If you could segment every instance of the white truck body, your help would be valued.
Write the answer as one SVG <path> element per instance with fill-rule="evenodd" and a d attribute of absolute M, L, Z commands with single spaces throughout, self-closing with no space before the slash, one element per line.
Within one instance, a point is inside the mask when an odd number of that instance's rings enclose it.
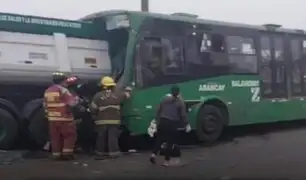
<path fill-rule="evenodd" d="M 98 79 L 103 75 L 111 74 L 111 65 L 108 53 L 108 44 L 106 41 L 85 39 L 66 37 L 65 34 L 59 33 L 55 33 L 52 35 L 45 35 L 22 33 L 0 31 L 0 83 L 47 83 L 51 82 L 51 73 L 58 70 L 71 73 L 78 76 L 83 79 L 92 80 Z"/>

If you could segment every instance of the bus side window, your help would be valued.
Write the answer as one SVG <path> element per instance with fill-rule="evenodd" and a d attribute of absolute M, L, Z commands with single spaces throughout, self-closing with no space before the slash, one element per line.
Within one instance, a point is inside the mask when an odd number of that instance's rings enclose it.
<path fill-rule="evenodd" d="M 162 64 L 162 66 L 164 74 L 171 75 L 179 74 L 183 74 L 185 69 L 184 65 L 185 65 L 183 53 L 183 48 L 182 39 L 180 38 L 170 37 L 166 37 L 161 39 L 163 40 L 161 41 L 163 48 L 165 56 L 164 61 Z"/>
<path fill-rule="evenodd" d="M 226 49 L 224 36 L 220 34 L 215 34 L 208 32 L 202 31 L 198 31 L 190 32 L 187 37 L 184 48 L 185 48 L 186 68 L 187 68 L 188 78 L 194 79 L 201 78 L 211 77 L 228 74 L 228 67 L 227 58 L 225 50 Z"/>
<path fill-rule="evenodd" d="M 229 60 L 230 70 L 232 73 L 245 74 L 254 74 L 258 72 L 258 65 L 256 52 L 255 48 L 254 41 L 252 38 L 248 37 L 232 36 L 228 36 L 227 39 L 227 47 L 229 55 L 228 54 Z"/>
<path fill-rule="evenodd" d="M 211 45 L 212 47 L 211 35 L 206 33 L 207 32 L 198 32 L 193 36 L 195 37 L 196 47 L 194 47 L 198 50 L 196 52 L 198 55 L 198 60 L 200 64 L 205 65 L 210 65 L 212 64 L 211 57 Z M 190 43 L 193 37 L 191 36 L 190 35 L 189 42 Z M 194 60 L 187 60 L 190 61 L 196 61 Z M 189 44 L 188 46 L 187 48 L 189 48 Z M 188 59 L 190 59 L 189 57 Z"/>
<path fill-rule="evenodd" d="M 161 69 L 164 57 L 163 54 L 163 49 L 162 47 L 160 38 L 150 37 L 146 37 L 140 45 L 138 53 L 139 53 L 138 59 L 136 67 L 137 67 L 137 72 L 142 74 L 139 77 L 142 81 L 141 85 L 144 87 L 155 85 L 160 74 L 162 74 L 162 69 Z"/>
<path fill-rule="evenodd" d="M 216 53 L 220 53 L 225 52 L 225 39 L 223 35 L 219 34 L 212 34 L 212 43 L 211 50 Z"/>
<path fill-rule="evenodd" d="M 302 41 L 298 39 L 292 39 L 290 42 L 291 49 L 292 63 L 292 80 L 293 86 L 292 91 L 293 95 L 301 95 L 302 92 L 301 81 L 303 77 L 302 68 L 303 67 L 302 60 L 303 62 L 302 55 L 303 57 L 302 50 Z"/>
<path fill-rule="evenodd" d="M 268 95 L 272 93 L 272 87 L 271 89 L 272 83 L 272 77 L 271 64 L 270 64 L 272 59 L 271 54 L 271 45 L 270 40 L 268 36 L 262 36 L 260 39 L 260 44 L 261 48 L 259 52 L 260 52 L 261 58 L 260 75 L 262 79 L 262 89 L 263 95 Z"/>

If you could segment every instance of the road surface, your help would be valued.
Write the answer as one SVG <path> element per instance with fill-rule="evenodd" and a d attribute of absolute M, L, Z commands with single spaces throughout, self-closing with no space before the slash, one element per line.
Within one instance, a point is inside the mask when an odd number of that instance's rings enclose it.
<path fill-rule="evenodd" d="M 166 168 L 158 165 L 151 165 L 148 161 L 149 152 L 129 155 L 114 160 L 96 161 L 91 157 L 82 155 L 78 157 L 78 160 L 71 162 L 56 162 L 46 159 L 26 160 L 22 162 L 17 162 L 10 165 L 4 165 L 0 166 L 0 177 L 5 180 L 35 178 L 39 179 L 52 178 L 72 178 L 87 179 L 107 177 L 132 177 L 143 178 L 182 177 L 209 179 L 221 179 L 225 180 L 232 179 L 268 178 L 279 179 L 305 179 L 306 175 L 306 123 L 296 123 L 267 126 L 261 126 L 242 128 L 235 128 L 227 130 L 217 145 L 205 147 L 196 147 L 183 150 L 183 160 L 187 165 L 180 167 L 170 167 Z"/>

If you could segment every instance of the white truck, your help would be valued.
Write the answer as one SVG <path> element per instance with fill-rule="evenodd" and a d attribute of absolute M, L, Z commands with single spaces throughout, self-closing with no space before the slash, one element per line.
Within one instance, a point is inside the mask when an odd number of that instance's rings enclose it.
<path fill-rule="evenodd" d="M 45 128 L 40 127 L 42 122 L 33 117 L 41 105 L 41 100 L 44 90 L 51 82 L 51 73 L 55 71 L 61 71 L 68 72 L 79 77 L 84 80 L 95 82 L 103 76 L 111 73 L 111 63 L 109 53 L 107 38 L 103 33 L 105 29 L 97 23 L 47 18 L 14 14 L 0 13 L 0 149 L 6 149 L 11 148 L 20 137 L 29 134 L 39 135 L 40 131 L 45 131 Z M 38 139 L 43 137 L 33 137 Z M 47 133 L 43 132 L 41 136 Z"/>

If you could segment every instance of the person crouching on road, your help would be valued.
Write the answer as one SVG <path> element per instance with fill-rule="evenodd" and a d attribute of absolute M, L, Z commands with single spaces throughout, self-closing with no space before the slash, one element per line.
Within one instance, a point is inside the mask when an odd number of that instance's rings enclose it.
<path fill-rule="evenodd" d="M 120 106 L 123 101 L 131 97 L 131 88 L 126 88 L 124 92 L 119 91 L 115 89 L 116 84 L 112 78 L 107 76 L 101 79 L 101 84 L 103 87 L 103 91 L 99 92 L 93 97 L 91 105 L 91 109 L 92 115 L 95 121 L 97 133 L 98 133 L 96 144 L 96 160 L 102 160 L 108 157 L 111 158 L 115 158 L 121 155 L 118 142 L 119 136 L 119 130 L 121 123 Z M 108 147 L 108 152 L 106 148 L 106 147 Z"/>
<path fill-rule="evenodd" d="M 54 85 L 53 83 L 44 93 L 44 105 L 49 123 L 49 130 L 52 150 L 52 154 L 55 160 L 70 160 L 74 159 L 74 148 L 77 137 L 76 128 L 72 112 L 74 108 L 78 106 L 78 104 L 75 98 L 69 91 L 65 82 L 67 78 L 64 74 L 65 73 L 57 72 L 52 75 Z"/>
<path fill-rule="evenodd" d="M 185 107 L 184 101 L 179 96 L 180 91 L 178 86 L 173 86 L 171 89 L 171 95 L 165 97 L 159 105 L 157 109 L 156 115 L 157 127 L 156 141 L 150 159 L 150 163 L 156 164 L 156 156 L 158 152 L 160 152 L 162 144 L 165 143 L 166 147 L 164 152 L 165 160 L 163 166 L 167 166 L 171 165 L 170 161 L 174 146 L 176 148 L 177 154 L 181 154 L 180 150 L 178 146 L 176 146 L 176 142 L 178 137 L 178 129 L 183 122 L 185 126 L 186 124 L 186 129 L 190 127 L 187 120 L 187 113 Z M 172 165 L 179 165 L 179 160 L 177 163 Z"/>

